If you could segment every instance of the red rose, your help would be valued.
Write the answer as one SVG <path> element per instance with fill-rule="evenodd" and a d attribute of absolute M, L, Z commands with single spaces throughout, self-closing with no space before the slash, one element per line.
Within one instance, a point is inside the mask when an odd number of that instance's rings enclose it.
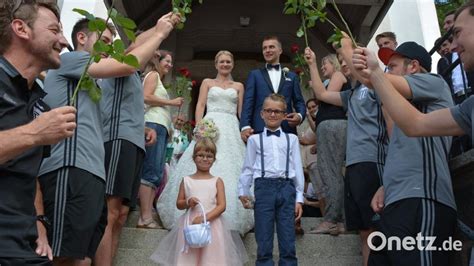
<path fill-rule="evenodd" d="M 197 85 L 197 81 L 196 80 L 192 80 L 192 87 L 195 87 Z"/>
<path fill-rule="evenodd" d="M 195 120 L 191 120 L 189 121 L 191 125 L 191 126 L 195 127 L 196 124 Z"/>
<path fill-rule="evenodd" d="M 296 67 L 295 72 L 297 75 L 301 75 L 302 72 L 303 74 L 303 70 L 301 68 L 297 68 Z"/>
<path fill-rule="evenodd" d="M 297 44 L 293 44 L 292 46 L 291 44 L 291 52 L 296 54 L 296 52 L 297 54 L 299 50 L 299 46 Z"/>
<path fill-rule="evenodd" d="M 182 67 L 184 68 L 180 68 L 179 71 L 181 74 L 182 75 L 187 78 L 188 77 L 190 76 L 190 71 L 186 68 Z"/>

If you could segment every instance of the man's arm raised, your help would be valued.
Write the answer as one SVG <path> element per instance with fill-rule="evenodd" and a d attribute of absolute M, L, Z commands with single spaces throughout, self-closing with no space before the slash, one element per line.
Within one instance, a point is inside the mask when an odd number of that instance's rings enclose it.
<path fill-rule="evenodd" d="M 350 69 L 353 76 L 359 81 L 363 84 L 370 88 L 374 87 L 369 78 L 363 75 L 356 69 L 354 65 L 353 60 L 354 49 L 352 45 L 352 42 L 347 34 L 343 31 L 343 37 L 341 40 L 341 45 L 339 48 L 334 42 L 333 46 L 337 51 L 343 57 Z M 412 98 L 412 93 L 408 83 L 404 77 L 385 73 L 384 74 L 398 91 L 402 94 L 405 98 L 410 99 Z"/>
<path fill-rule="evenodd" d="M 339 91 L 332 90 L 326 90 L 324 85 L 321 80 L 319 73 L 318 68 L 316 61 L 316 56 L 314 52 L 308 47 L 305 50 L 305 59 L 309 67 L 311 78 L 311 86 L 315 95 L 318 100 L 331 104 L 335 105 L 342 106 L 342 102 L 341 97 Z M 343 85 L 341 77 L 331 82 L 330 86 L 339 86 L 339 90 Z"/>
<path fill-rule="evenodd" d="M 134 48 L 129 50 L 128 54 L 134 55 L 137 59 L 142 70 L 152 57 L 161 44 L 163 40 L 165 40 L 174 27 L 174 18 L 172 13 L 170 12 L 159 19 L 154 27 L 147 31 L 145 37 L 140 40 L 138 45 L 133 45 Z M 129 65 L 117 61 L 111 58 L 107 58 L 100 61 L 100 62 L 91 64 L 88 73 L 94 78 L 106 78 L 128 76 L 136 72 L 137 69 Z"/>
<path fill-rule="evenodd" d="M 355 50 L 353 58 L 354 65 L 358 72 L 364 77 L 369 78 L 374 88 L 384 104 L 384 107 L 396 124 L 408 136 L 429 136 L 452 135 L 462 135 L 464 132 L 454 119 L 448 108 L 438 110 L 425 114 L 421 113 L 402 96 L 395 88 L 391 80 L 388 79 L 380 68 L 375 54 L 366 48 L 359 48 Z"/>

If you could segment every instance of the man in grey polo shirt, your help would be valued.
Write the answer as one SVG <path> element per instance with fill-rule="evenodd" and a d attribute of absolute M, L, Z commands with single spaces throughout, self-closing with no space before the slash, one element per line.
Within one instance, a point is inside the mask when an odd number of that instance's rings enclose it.
<path fill-rule="evenodd" d="M 117 249 L 120 234 L 128 215 L 129 209 L 135 205 L 140 183 L 140 173 L 145 153 L 145 147 L 144 131 L 145 127 L 144 116 L 144 103 L 143 88 L 138 71 L 134 72 L 122 77 L 103 79 L 99 83 L 103 90 L 103 96 L 101 102 L 101 110 L 103 118 L 102 125 L 104 134 L 103 145 L 105 149 L 106 188 L 108 216 L 108 221 L 104 236 L 97 253 L 96 260 L 97 265 L 111 265 Z M 173 28 L 180 20 L 179 16 L 169 13 L 158 20 L 156 26 L 140 34 L 135 42 L 127 50 L 145 49 L 149 54 L 145 57 L 139 58 L 140 64 L 143 69 L 162 42 L 169 34 Z M 167 27 L 162 26 L 166 22 Z"/>
<path fill-rule="evenodd" d="M 440 247 L 443 242 L 453 235 L 456 222 L 456 209 L 447 159 L 449 149 L 451 142 L 450 137 L 424 137 L 412 138 L 405 135 L 400 128 L 396 119 L 392 133 L 384 170 L 383 185 L 377 192 L 372 202 L 372 206 L 376 212 L 381 212 L 380 231 L 387 237 L 395 236 L 401 239 L 405 237 L 417 237 L 417 233 L 423 237 L 436 236 L 433 246 Z M 383 48 L 379 50 L 379 57 L 389 68 L 390 74 L 384 74 L 378 65 L 375 55 L 367 49 L 356 49 L 353 58 L 353 62 L 359 74 L 369 84 L 375 88 L 384 105 L 391 105 L 392 98 L 387 98 L 383 92 L 391 88 L 399 92 L 399 97 L 404 97 L 410 100 L 412 105 L 421 112 L 428 113 L 444 108 L 449 108 L 453 106 L 448 86 L 441 76 L 429 73 L 431 66 L 431 58 L 424 48 L 413 42 L 407 42 L 400 45 L 395 51 Z M 373 265 L 449 265 L 450 251 L 430 250 L 417 247 L 412 250 L 389 250 L 385 249 L 371 253 L 369 261 Z M 391 108 L 385 106 L 392 116 Z M 423 242 L 421 247 L 426 247 L 427 243 Z"/>
<path fill-rule="evenodd" d="M 471 96 L 462 103 L 451 108 L 446 108 L 425 114 L 416 109 L 391 86 L 379 86 L 376 91 L 382 99 L 387 99 L 385 107 L 399 127 L 403 132 L 409 136 L 458 136 L 466 134 L 470 135 L 472 141 L 474 141 L 474 132 L 472 120 L 474 116 L 474 96 Z M 470 1 L 458 9 L 455 14 L 454 33 L 451 49 L 459 53 L 462 61 L 467 71 L 474 71 L 474 30 L 474 2 Z M 366 68 L 370 61 L 361 59 L 371 52 L 364 50 L 356 50 L 355 60 L 360 60 L 359 67 L 368 72 L 366 76 L 378 81 L 381 77 L 378 72 Z"/>
<path fill-rule="evenodd" d="M 107 215 L 105 205 L 105 183 L 106 173 L 104 165 L 105 151 L 103 145 L 102 119 L 99 104 L 92 101 L 86 91 L 80 90 L 75 100 L 75 104 L 78 108 L 77 119 L 78 128 L 73 137 L 53 146 L 51 157 L 44 160 L 41 167 L 39 180 L 43 192 L 46 216 L 53 222 L 49 235 L 55 259 L 58 263 L 90 265 L 104 233 L 107 220 Z M 45 86 L 48 93 L 44 100 L 51 106 L 57 106 L 70 105 L 73 92 L 93 50 L 93 46 L 99 36 L 94 32 L 88 32 L 88 19 L 81 19 L 75 25 L 72 32 L 72 38 L 76 51 L 63 54 L 61 58 L 63 63 L 60 69 L 48 72 L 45 81 Z M 88 73 L 94 78 L 102 78 L 126 76 L 136 72 L 134 67 L 118 62 L 111 58 L 103 58 L 100 62 L 91 64 Z M 152 40 L 145 42 L 140 46 L 130 49 L 129 53 L 137 57 L 139 63 L 146 62 L 152 56 L 155 49 L 168 34 L 173 27 L 169 16 L 158 22 L 160 34 Z M 101 37 L 101 41 L 111 44 L 115 30 L 110 23 Z M 142 130 L 142 140 L 144 135 Z"/>
<path fill-rule="evenodd" d="M 380 102 L 374 91 L 370 90 L 365 86 L 358 83 L 353 89 L 340 92 L 330 91 L 325 89 L 318 72 L 315 54 L 310 48 L 306 48 L 305 57 L 310 69 L 312 84 L 316 97 L 321 101 L 343 107 L 348 113 L 347 139 L 346 152 L 346 169 L 344 195 L 345 193 L 344 205 L 347 230 L 358 230 L 362 241 L 362 252 L 365 266 L 367 264 L 369 249 L 367 242 L 368 235 L 374 230 L 373 218 L 375 214 L 370 206 L 371 199 L 380 186 L 388 142 L 388 135 Z M 352 46 L 347 49 L 341 49 L 341 52 L 345 52 L 347 57 L 352 56 Z"/>

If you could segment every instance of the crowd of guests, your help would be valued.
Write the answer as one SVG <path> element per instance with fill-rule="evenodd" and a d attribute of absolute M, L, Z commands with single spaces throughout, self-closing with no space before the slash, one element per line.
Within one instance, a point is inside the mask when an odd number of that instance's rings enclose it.
<path fill-rule="evenodd" d="M 474 1 L 469 2 L 444 18 L 444 30 L 453 36 L 437 42 L 442 57 L 438 65 L 438 75 L 431 74 L 431 56 L 425 48 L 411 41 L 398 44 L 394 32 L 385 32 L 377 35 L 378 55 L 364 47 L 353 47 L 348 35 L 344 35 L 334 54 L 323 57 L 320 68 L 315 54 L 308 46 L 303 54 L 311 74 L 311 85 L 315 98 L 304 101 L 296 73 L 284 71 L 280 63 L 282 44 L 276 36 L 265 37 L 261 47 L 266 66 L 251 71 L 245 84 L 232 80 L 233 56 L 229 51 L 219 51 L 215 57 L 216 77 L 203 80 L 196 109 L 196 121 L 212 120 L 221 133 L 212 139 L 194 139 L 181 113 L 173 117 L 170 107 L 180 107 L 185 103 L 182 97 L 171 99 L 162 81 L 173 69 L 173 54 L 158 48 L 181 19 L 171 12 L 160 18 L 153 27 L 139 35 L 125 52 L 138 58 L 139 69 L 118 62 L 104 54 L 99 62 L 90 64 L 88 73 L 103 91 L 101 103 L 94 103 L 85 90 L 74 91 L 98 39 L 110 45 L 116 33 L 115 27 L 109 23 L 101 36 L 89 31 L 87 19 L 78 20 L 72 32 L 74 51 L 60 54 L 67 44 L 62 32 L 58 10 L 53 4 L 7 0 L 0 8 L 1 43 L 0 48 L 0 176 L 0 265 L 51 265 L 51 260 L 57 265 L 111 265 L 116 254 L 120 235 L 130 210 L 140 203 L 137 227 L 145 229 L 167 228 L 171 230 L 151 257 L 156 262 L 173 265 L 193 264 L 243 265 L 248 259 L 240 236 L 254 229 L 257 243 L 257 265 L 273 265 L 273 235 L 277 231 L 280 264 L 298 265 L 294 235 L 302 233 L 301 220 L 302 215 L 322 215 L 322 222 L 306 233 L 338 235 L 347 231 L 357 231 L 360 235 L 364 265 L 449 265 L 452 252 L 423 249 L 370 251 L 367 240 L 375 229 L 388 237 L 436 236 L 435 247 L 452 237 L 456 226 L 456 209 L 448 164 L 453 136 L 459 136 L 459 150 L 469 149 L 472 143 L 474 106 L 470 88 L 474 61 L 473 53 Z M 209 220 L 213 236 L 211 244 L 202 248 L 190 248 L 182 237 L 186 221 L 197 225 Z M 298 136 L 296 129 L 307 118 L 308 128 Z M 36 80 L 42 71 L 47 71 L 42 87 Z M 445 72 L 458 57 L 462 63 Z M 155 200 L 159 219 L 154 219 Z M 380 69 L 378 58 L 387 66 Z"/>

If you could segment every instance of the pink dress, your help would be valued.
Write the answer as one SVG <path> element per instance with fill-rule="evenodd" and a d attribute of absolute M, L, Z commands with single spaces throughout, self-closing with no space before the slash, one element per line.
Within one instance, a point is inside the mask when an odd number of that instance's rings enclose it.
<path fill-rule="evenodd" d="M 183 252 L 184 242 L 183 230 L 185 214 L 183 214 L 173 228 L 161 241 L 157 249 L 151 257 L 152 260 L 163 265 L 178 265 L 209 266 L 214 265 L 218 266 L 227 265 L 243 265 L 248 259 L 245 248 L 238 233 L 232 234 L 228 228 L 222 216 L 211 221 L 212 239 L 211 243 L 207 246 L 202 248 L 189 248 L 188 252 Z M 210 211 L 216 207 L 217 195 L 217 183 L 218 177 L 214 177 L 209 179 L 195 179 L 188 176 L 183 178 L 186 198 L 194 197 L 198 198 L 203 205 L 206 212 Z M 195 217 L 201 214 L 200 208 L 197 206 L 191 210 L 190 217 L 190 222 Z"/>

